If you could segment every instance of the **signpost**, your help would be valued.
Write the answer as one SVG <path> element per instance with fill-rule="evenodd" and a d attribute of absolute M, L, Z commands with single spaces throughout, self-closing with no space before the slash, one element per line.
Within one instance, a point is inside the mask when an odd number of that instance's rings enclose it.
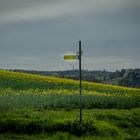
<path fill-rule="evenodd" d="M 78 56 L 76 55 L 65 55 L 64 58 L 64 60 L 73 60 L 78 59 Z"/>
<path fill-rule="evenodd" d="M 79 52 L 75 55 L 66 55 L 64 56 L 64 60 L 77 60 L 75 59 L 79 60 L 79 93 L 80 91 L 79 96 L 79 104 L 80 118 L 80 124 L 82 121 L 82 62 L 81 64 L 82 60 L 81 62 L 81 56 L 83 52 L 82 53 L 81 46 L 81 41 L 79 41 Z"/>

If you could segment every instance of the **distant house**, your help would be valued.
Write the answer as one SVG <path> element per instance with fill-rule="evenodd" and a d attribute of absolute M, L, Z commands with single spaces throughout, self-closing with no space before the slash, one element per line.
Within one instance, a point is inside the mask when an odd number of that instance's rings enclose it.
<path fill-rule="evenodd" d="M 106 81 L 110 80 L 110 76 L 106 76 L 105 79 Z"/>
<path fill-rule="evenodd" d="M 59 75 L 56 71 L 55 74 L 54 72 L 52 76 L 57 77 L 59 77 Z"/>

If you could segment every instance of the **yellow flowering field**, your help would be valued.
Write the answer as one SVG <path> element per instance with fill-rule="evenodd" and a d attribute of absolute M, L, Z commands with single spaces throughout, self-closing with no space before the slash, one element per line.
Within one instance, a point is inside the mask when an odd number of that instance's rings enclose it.
<path fill-rule="evenodd" d="M 21 73 L 17 72 L 13 72 L 2 70 L 0 70 L 0 106 L 1 108 L 20 107 L 25 106 L 29 107 L 54 108 L 78 108 L 79 106 L 79 81 L 67 79 L 53 77 L 28 74 Z M 140 89 L 115 86 L 104 84 L 89 82 L 84 81 L 82 82 L 83 88 L 83 99 L 82 97 L 83 104 L 83 108 L 133 108 L 140 107 Z"/>

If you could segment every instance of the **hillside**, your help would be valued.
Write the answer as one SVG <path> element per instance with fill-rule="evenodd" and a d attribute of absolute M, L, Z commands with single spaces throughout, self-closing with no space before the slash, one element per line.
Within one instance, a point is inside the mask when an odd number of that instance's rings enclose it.
<path fill-rule="evenodd" d="M 139 88 L 140 86 L 140 69 L 136 68 L 138 69 L 127 69 L 117 70 L 113 72 L 111 72 L 104 70 L 100 71 L 102 70 L 94 71 L 96 70 L 90 71 L 86 70 L 82 70 L 82 76 L 83 80 L 93 82 L 103 83 L 107 83 L 112 85 L 116 85 L 128 87 L 132 87 Z M 27 73 L 32 74 L 36 74 L 44 76 L 54 76 L 64 78 L 75 79 L 75 80 L 79 79 L 79 71 L 77 70 L 58 71 L 43 71 L 25 70 L 18 70 L 14 69 L 16 70 L 9 70 L 11 71 Z"/>
<path fill-rule="evenodd" d="M 0 70 L 0 87 L 3 88 L 10 88 L 19 90 L 26 89 L 24 90 L 31 89 L 35 89 L 50 90 L 61 89 L 74 90 L 78 90 L 79 86 L 79 85 L 78 81 L 74 80 L 66 79 L 62 78 L 58 78 L 50 76 L 42 76 L 30 74 L 21 73 L 17 72 L 12 72 L 8 71 Z M 108 93 L 106 94 L 114 93 L 121 94 L 121 93 L 125 94 L 129 93 L 134 94 L 138 94 L 140 93 L 140 89 L 130 88 L 122 87 L 118 86 L 114 86 L 106 84 L 95 83 L 91 82 L 87 82 L 83 81 L 83 90 L 90 91 L 92 91 L 102 93 Z"/>

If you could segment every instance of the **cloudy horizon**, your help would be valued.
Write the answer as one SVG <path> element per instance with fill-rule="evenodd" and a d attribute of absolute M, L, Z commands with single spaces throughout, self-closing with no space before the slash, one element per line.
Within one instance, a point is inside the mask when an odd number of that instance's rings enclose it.
<path fill-rule="evenodd" d="M 76 53 L 78 50 L 78 41 L 82 40 L 82 48 L 84 52 L 83 57 L 83 69 L 94 70 L 101 70 L 105 69 L 111 71 L 130 68 L 140 68 L 140 15 L 139 17 L 140 9 L 140 0 L 116 0 L 118 1 L 110 0 L 70 0 L 39 0 L 0 0 L 0 69 L 13 69 L 48 70 L 65 70 L 72 69 L 72 65 L 75 65 L 75 68 L 78 68 L 77 62 L 67 62 L 63 60 L 63 55 L 69 53 Z"/>

